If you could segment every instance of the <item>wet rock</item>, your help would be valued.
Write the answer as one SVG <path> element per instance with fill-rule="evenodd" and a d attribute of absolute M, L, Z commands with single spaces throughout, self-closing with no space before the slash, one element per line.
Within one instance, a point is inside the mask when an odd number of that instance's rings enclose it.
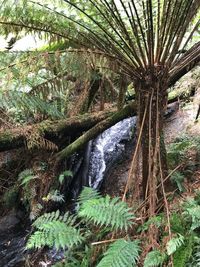
<path fill-rule="evenodd" d="M 25 248 L 24 250 L 25 244 L 25 234 L 19 233 L 21 234 L 16 233 L 9 236 L 9 235 L 4 239 L 0 241 L 0 266 L 3 267 L 22 267 L 26 265 L 24 265 L 25 259 Z"/>
<path fill-rule="evenodd" d="M 24 265 L 25 257 L 25 249 L 26 237 L 27 233 L 24 231 L 23 226 L 23 222 L 25 215 L 21 210 L 18 210 L 12 209 L 9 213 L 0 219 L 0 267 L 22 267 L 26 265 Z"/>
<path fill-rule="evenodd" d="M 0 236 L 5 234 L 5 232 L 12 230 L 19 225 L 23 217 L 23 212 L 19 211 L 13 209 L 6 215 L 0 219 Z"/>

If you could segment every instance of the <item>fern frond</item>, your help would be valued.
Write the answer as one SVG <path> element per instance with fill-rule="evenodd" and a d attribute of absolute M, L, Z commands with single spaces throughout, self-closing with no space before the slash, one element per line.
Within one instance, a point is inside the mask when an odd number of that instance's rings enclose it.
<path fill-rule="evenodd" d="M 200 244 L 197 244 L 194 248 L 193 256 L 191 261 L 190 262 L 187 266 L 188 267 L 200 267 Z"/>
<path fill-rule="evenodd" d="M 185 190 L 185 188 L 183 184 L 185 178 L 183 174 L 182 174 L 178 171 L 174 173 L 172 174 L 174 175 L 172 175 L 170 180 L 177 185 L 178 189 L 180 192 L 184 192 Z"/>
<path fill-rule="evenodd" d="M 110 196 L 101 197 L 92 190 L 90 189 L 85 189 L 85 191 L 79 198 L 80 204 L 81 202 L 80 209 L 77 215 L 83 218 L 87 221 L 92 222 L 96 225 L 109 227 L 109 226 L 113 229 L 125 229 L 125 230 L 133 224 L 133 220 L 134 216 L 131 212 L 126 203 L 119 200 L 119 198 L 113 198 L 112 200 Z M 91 197 L 94 196 L 94 198 Z"/>
<path fill-rule="evenodd" d="M 73 175 L 72 171 L 68 170 L 64 171 L 64 172 L 60 174 L 58 180 L 59 178 L 59 183 L 62 184 L 63 184 L 63 183 L 65 179 L 65 177 L 73 177 Z"/>
<path fill-rule="evenodd" d="M 149 220 L 145 222 L 140 226 L 138 227 L 137 232 L 143 232 L 148 230 L 150 225 L 154 225 L 158 228 L 160 228 L 163 224 L 163 215 L 161 214 L 162 215 L 153 216 L 148 219 Z"/>
<path fill-rule="evenodd" d="M 175 253 L 173 255 L 173 262 L 175 267 L 185 267 L 187 266 L 187 262 L 190 262 L 191 257 L 193 249 L 194 249 L 195 238 L 194 234 L 190 234 L 189 236 L 185 237 L 185 240 L 184 245 L 183 245 L 177 249 Z M 189 265 L 190 267 L 194 265 Z M 196 264 L 195 267 L 197 267 Z"/>
<path fill-rule="evenodd" d="M 37 229 L 37 230 L 28 240 L 26 247 L 27 249 L 36 248 L 40 248 L 44 246 L 54 247 L 59 250 L 60 248 L 65 249 L 72 246 L 80 244 L 84 239 L 80 232 L 80 229 L 77 229 L 73 226 L 75 222 L 75 217 L 70 215 L 66 213 L 62 216 L 59 211 L 55 211 L 57 212 L 47 213 L 38 218 L 33 224 Z"/>
<path fill-rule="evenodd" d="M 144 263 L 144 267 L 153 267 L 162 266 L 162 265 L 166 259 L 167 257 L 168 256 L 164 253 L 158 250 L 154 250 L 150 252 L 146 255 L 146 257 Z"/>
<path fill-rule="evenodd" d="M 47 202 L 51 200 L 55 202 L 62 202 L 66 201 L 64 200 L 64 196 L 63 194 L 59 194 L 61 193 L 57 190 L 51 192 L 46 196 L 48 197 L 45 197 L 41 198 L 45 201 L 47 201 Z"/>
<path fill-rule="evenodd" d="M 20 186 L 21 184 L 21 186 L 24 185 L 28 184 L 31 180 L 36 179 L 39 177 L 35 175 L 34 175 L 33 171 L 31 169 L 27 169 L 23 171 L 19 174 L 18 178 L 21 182 Z"/>
<path fill-rule="evenodd" d="M 200 205 L 198 205 L 197 201 L 193 199 L 188 199 L 186 203 L 185 204 L 185 210 L 184 214 L 188 216 L 191 220 L 191 229 L 190 227 L 191 231 L 192 231 L 200 227 Z"/>
<path fill-rule="evenodd" d="M 93 189 L 93 188 L 88 187 L 84 187 L 81 193 L 78 198 L 78 202 L 79 204 L 83 204 L 86 201 L 93 199 L 99 199 L 100 197 L 100 195 L 98 191 Z"/>
<path fill-rule="evenodd" d="M 104 254 L 104 256 L 97 266 L 98 267 L 125 267 L 136 266 L 137 261 L 138 261 L 140 249 L 138 240 L 131 241 L 127 241 L 122 239 L 114 242 Z"/>
<path fill-rule="evenodd" d="M 170 255 L 171 255 L 175 252 L 176 252 L 178 248 L 179 248 L 183 245 L 185 241 L 184 236 L 183 236 L 179 234 L 178 233 L 178 237 L 175 237 L 173 238 L 169 241 L 168 242 L 166 246 L 167 250 L 167 254 Z"/>
<path fill-rule="evenodd" d="M 34 248 L 36 249 L 44 246 L 53 247 L 55 246 L 56 249 L 65 249 L 68 247 L 72 247 L 72 246 L 80 244 L 83 240 L 83 238 L 81 234 L 80 235 L 80 230 L 75 229 L 74 227 L 68 226 L 65 223 L 57 221 L 52 221 L 54 222 L 49 222 L 43 225 L 42 229 L 35 232 L 29 239 L 26 247 L 29 249 Z"/>
<path fill-rule="evenodd" d="M 52 221 L 56 221 L 58 220 L 65 223 L 70 226 L 73 226 L 76 220 L 76 216 L 70 215 L 69 212 L 67 212 L 63 215 L 61 215 L 59 210 L 49 213 L 46 213 L 39 217 L 33 224 L 33 226 L 39 229 L 44 224 Z"/>

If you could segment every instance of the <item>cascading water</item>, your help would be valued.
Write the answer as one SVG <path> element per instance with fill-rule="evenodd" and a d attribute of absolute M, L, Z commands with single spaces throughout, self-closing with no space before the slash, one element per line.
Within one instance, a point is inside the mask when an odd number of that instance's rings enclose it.
<path fill-rule="evenodd" d="M 124 119 L 102 133 L 97 138 L 93 140 L 92 149 L 90 155 L 90 159 L 88 173 L 88 182 L 89 186 L 95 189 L 99 188 L 101 184 L 106 173 L 112 165 L 122 154 L 125 149 L 125 143 L 129 141 L 135 125 L 136 120 L 135 116 L 130 118 Z"/>

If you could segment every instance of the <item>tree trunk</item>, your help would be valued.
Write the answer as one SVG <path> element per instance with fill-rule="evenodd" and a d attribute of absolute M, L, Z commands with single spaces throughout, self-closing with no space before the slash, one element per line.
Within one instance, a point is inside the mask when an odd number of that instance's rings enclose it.
<path fill-rule="evenodd" d="M 148 198 L 149 202 L 148 207 L 149 215 L 153 215 L 155 212 L 158 193 L 156 188 L 160 179 L 165 179 L 167 172 L 167 163 L 165 146 L 163 136 L 163 126 L 164 112 L 167 100 L 167 96 L 166 92 L 167 88 L 167 82 L 157 79 L 157 81 L 149 83 L 141 82 L 135 85 L 136 91 L 136 95 L 138 106 L 138 134 L 142 136 L 140 141 L 141 145 L 142 165 L 141 171 L 142 181 L 142 196 L 144 200 Z"/>

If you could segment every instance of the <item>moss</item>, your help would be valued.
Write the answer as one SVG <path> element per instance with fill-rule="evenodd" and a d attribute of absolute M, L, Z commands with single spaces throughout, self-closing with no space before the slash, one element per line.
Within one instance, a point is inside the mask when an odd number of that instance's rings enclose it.
<path fill-rule="evenodd" d="M 12 141 L 13 140 L 13 136 L 9 131 L 5 131 L 1 136 L 0 138 L 1 142 L 5 142 L 5 143 L 9 141 Z"/>
<path fill-rule="evenodd" d="M 44 121 L 41 123 L 40 124 L 38 128 L 38 129 L 40 133 L 44 133 L 46 131 L 50 129 L 51 126 L 53 130 L 54 123 L 51 121 L 47 121 L 49 120 L 45 121 Z"/>

